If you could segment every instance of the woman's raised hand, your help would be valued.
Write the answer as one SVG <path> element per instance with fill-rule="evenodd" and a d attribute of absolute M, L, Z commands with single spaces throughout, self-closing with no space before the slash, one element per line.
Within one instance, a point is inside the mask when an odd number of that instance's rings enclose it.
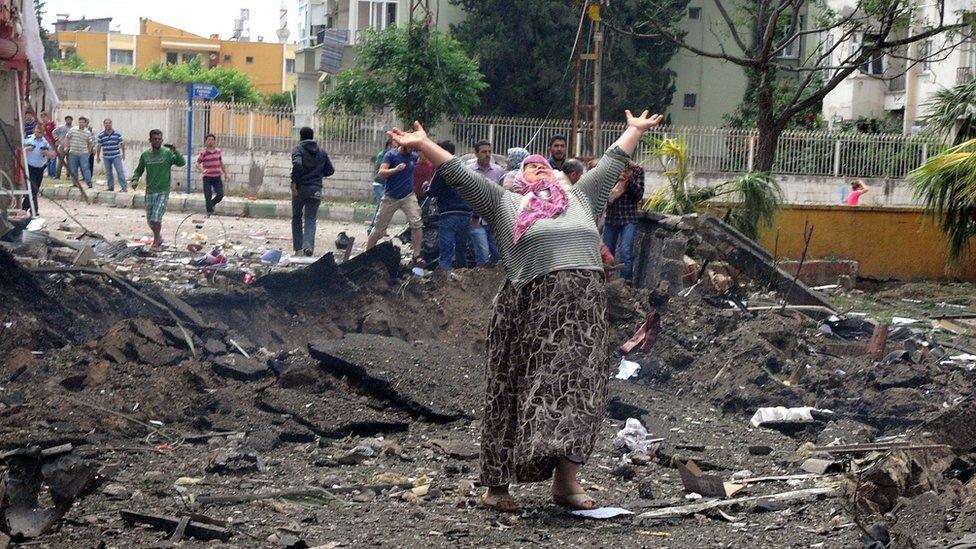
<path fill-rule="evenodd" d="M 409 132 L 394 127 L 389 133 L 395 144 L 408 147 L 416 148 L 428 138 L 427 133 L 419 122 L 415 120 L 413 131 Z"/>
<path fill-rule="evenodd" d="M 628 126 L 633 127 L 643 132 L 653 127 L 659 126 L 663 121 L 663 115 L 659 114 L 650 115 L 649 110 L 644 110 L 640 116 L 635 116 L 628 110 L 625 111 Z"/>

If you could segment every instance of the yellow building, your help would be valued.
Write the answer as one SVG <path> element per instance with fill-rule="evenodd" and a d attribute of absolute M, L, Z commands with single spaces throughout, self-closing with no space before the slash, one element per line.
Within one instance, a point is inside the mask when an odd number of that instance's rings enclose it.
<path fill-rule="evenodd" d="M 293 90 L 295 86 L 295 45 L 266 42 L 251 42 L 223 40 L 217 35 L 204 37 L 148 19 L 140 19 L 140 30 L 138 36 L 114 32 L 58 31 L 56 35 L 62 59 L 75 52 L 93 69 L 115 72 L 124 68 L 141 72 L 155 62 L 170 63 L 186 62 L 199 55 L 204 65 L 211 67 L 222 66 L 237 69 L 249 76 L 261 93 L 272 93 Z"/>

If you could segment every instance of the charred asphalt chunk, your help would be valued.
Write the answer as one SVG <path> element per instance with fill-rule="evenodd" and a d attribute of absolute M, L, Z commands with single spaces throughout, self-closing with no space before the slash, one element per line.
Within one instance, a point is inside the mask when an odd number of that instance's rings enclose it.
<path fill-rule="evenodd" d="M 395 338 L 363 334 L 348 334 L 340 339 L 324 340 L 308 344 L 311 357 L 319 360 L 322 368 L 338 377 L 347 376 L 367 391 L 390 401 L 407 412 L 436 421 L 453 421 L 459 419 L 476 417 L 481 406 L 482 358 L 457 347 L 434 341 L 419 341 L 411 343 Z M 452 387 L 448 392 L 443 387 Z"/>

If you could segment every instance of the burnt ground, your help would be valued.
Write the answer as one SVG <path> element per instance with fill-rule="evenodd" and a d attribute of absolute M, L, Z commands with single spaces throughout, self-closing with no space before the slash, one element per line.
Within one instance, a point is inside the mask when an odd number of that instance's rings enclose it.
<path fill-rule="evenodd" d="M 405 546 L 810 547 L 859 547 L 862 527 L 878 520 L 889 524 L 899 546 L 940 547 L 973 527 L 972 456 L 904 452 L 903 470 L 913 471 L 886 485 L 869 474 L 757 482 L 738 495 L 762 495 L 840 483 L 838 496 L 771 505 L 748 504 L 679 518 L 587 520 L 571 517 L 550 503 L 543 483 L 515 487 L 524 512 L 504 516 L 477 507 L 478 438 L 484 334 L 492 299 L 504 276 L 499 270 L 474 270 L 423 278 L 390 272 L 390 257 L 337 266 L 329 259 L 307 270 L 280 271 L 261 282 L 186 290 L 179 296 L 191 310 L 167 314 L 107 277 L 80 273 L 29 273 L 0 251 L 1 305 L 0 450 L 72 443 L 74 455 L 114 471 L 94 493 L 77 501 L 54 530 L 32 542 L 42 547 L 142 547 L 164 540 L 169 533 L 123 522 L 120 510 L 175 516 L 190 510 L 221 521 L 232 533 L 228 546 L 250 547 L 283 545 L 296 535 L 310 546 Z M 796 475 L 812 444 L 871 442 L 877 437 L 920 433 L 924 422 L 972 392 L 971 371 L 944 361 L 935 346 L 918 344 L 919 334 L 889 342 L 889 349 L 910 349 L 887 362 L 845 355 L 839 347 L 862 345 L 828 339 L 815 321 L 794 312 L 761 311 L 754 316 L 714 305 L 699 294 L 663 306 L 662 334 L 652 352 L 629 355 L 643 366 L 636 379 L 612 381 L 609 411 L 598 446 L 583 475 L 586 489 L 602 503 L 638 512 L 689 503 L 675 464 L 690 459 L 723 478 Z M 624 342 L 651 311 L 648 294 L 617 283 L 611 285 L 612 342 Z M 757 407 L 782 405 L 827 408 L 835 415 L 788 429 L 754 428 L 748 420 Z M 611 442 L 627 418 L 638 418 L 661 444 L 645 456 L 617 452 Z M 207 501 L 212 496 L 262 494 L 296 489 L 304 494 L 230 503 Z M 156 301 L 174 302 L 147 271 L 133 287 Z M 783 384 L 798 367 L 805 372 L 797 386 Z M 201 547 L 209 542 L 183 540 L 180 546 Z M 767 446 L 767 455 L 753 455 L 749 447 Z M 903 458 L 897 453 L 878 458 L 886 463 Z"/>

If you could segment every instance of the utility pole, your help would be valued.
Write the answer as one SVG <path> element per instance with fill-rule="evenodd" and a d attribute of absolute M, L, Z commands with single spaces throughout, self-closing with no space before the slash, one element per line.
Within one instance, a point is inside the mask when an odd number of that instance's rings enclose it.
<path fill-rule="evenodd" d="M 576 57 L 576 65 L 574 89 L 574 103 L 570 144 L 571 154 L 578 157 L 596 157 L 600 150 L 601 98 L 603 35 L 602 28 L 602 8 L 607 0 L 578 0 L 585 28 L 581 31 L 579 50 Z"/>

